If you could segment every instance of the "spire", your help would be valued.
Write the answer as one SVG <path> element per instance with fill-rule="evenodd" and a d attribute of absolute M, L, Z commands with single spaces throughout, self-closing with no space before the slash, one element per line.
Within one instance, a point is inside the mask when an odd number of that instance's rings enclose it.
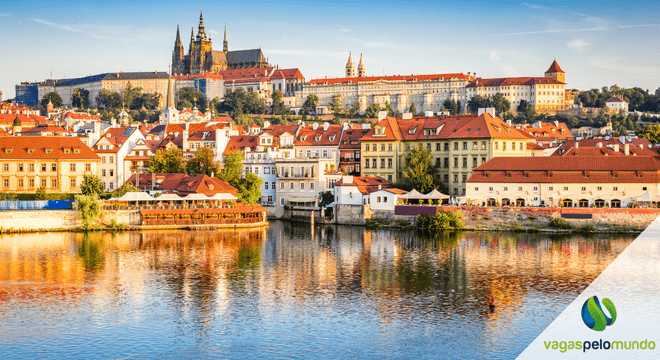
<path fill-rule="evenodd" d="M 349 57 L 348 61 L 346 65 L 346 77 L 355 77 L 356 75 L 356 70 L 355 65 L 352 58 L 352 53 L 349 53 Z"/>
<path fill-rule="evenodd" d="M 207 38 L 207 36 L 205 32 L 205 27 L 203 21 L 203 16 L 201 6 L 200 9 L 200 22 L 199 22 L 197 38 L 200 40 L 206 40 Z"/>
<path fill-rule="evenodd" d="M 168 86 L 167 99 L 166 108 L 171 109 L 171 108 L 175 108 L 174 103 L 174 92 L 173 79 L 171 75 L 171 70 L 170 68 L 170 72 L 168 75 Z"/>
<path fill-rule="evenodd" d="M 180 35 L 179 25 L 177 25 L 177 31 L 175 43 L 175 46 L 181 44 Z"/>
<path fill-rule="evenodd" d="M 223 51 L 226 54 L 228 51 L 228 42 L 227 38 L 226 23 L 225 25 L 224 34 Z"/>
<path fill-rule="evenodd" d="M 366 68 L 364 64 L 362 54 L 360 55 L 360 59 L 357 71 L 358 73 L 358 77 L 365 77 L 366 75 Z"/>
<path fill-rule="evenodd" d="M 350 66 L 354 66 L 354 63 L 352 58 L 352 54 L 353 53 L 349 52 L 349 58 L 346 66 L 348 67 Z"/>

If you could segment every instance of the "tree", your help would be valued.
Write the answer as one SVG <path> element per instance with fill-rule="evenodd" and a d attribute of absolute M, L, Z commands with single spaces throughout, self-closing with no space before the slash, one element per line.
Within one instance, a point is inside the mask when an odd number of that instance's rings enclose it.
<path fill-rule="evenodd" d="M 260 177 L 250 172 L 248 172 L 243 180 L 237 181 L 232 184 L 230 184 L 238 189 L 237 195 L 238 201 L 247 204 L 254 204 L 258 202 L 261 198 L 261 185 L 263 181 Z"/>
<path fill-rule="evenodd" d="M 198 149 L 188 162 L 186 166 L 188 173 L 192 176 L 203 174 L 210 176 L 214 176 L 220 173 L 220 168 L 219 164 L 215 159 L 213 151 L 210 147 L 203 146 Z"/>
<path fill-rule="evenodd" d="M 360 105 L 358 101 L 354 101 L 350 106 L 348 110 L 348 113 L 351 118 L 355 117 L 359 112 L 360 108 Z"/>
<path fill-rule="evenodd" d="M 48 196 L 44 188 L 44 187 L 41 186 L 37 188 L 35 194 L 35 200 L 48 200 Z"/>
<path fill-rule="evenodd" d="M 643 137 L 649 140 L 652 144 L 656 144 L 660 143 L 660 125 L 656 124 L 655 125 L 651 125 L 647 127 L 644 133 Z"/>
<path fill-rule="evenodd" d="M 416 107 L 414 103 L 411 103 L 411 106 L 409 107 L 409 111 L 412 115 L 413 116 L 417 116 L 417 111 Z"/>
<path fill-rule="evenodd" d="M 178 91 L 177 96 L 180 102 L 184 100 L 193 105 L 196 105 L 199 110 L 203 113 L 206 112 L 207 106 L 208 108 L 208 103 L 204 94 L 199 91 L 194 87 L 183 87 Z"/>
<path fill-rule="evenodd" d="M 178 101 L 175 106 L 177 110 L 182 111 L 182 110 L 187 108 L 190 109 L 193 107 L 193 104 L 187 100 L 185 99 Z"/>
<path fill-rule="evenodd" d="M 96 102 L 98 107 L 102 107 L 108 109 L 117 109 L 121 108 L 122 101 L 121 96 L 119 93 L 105 89 L 101 89 L 96 97 Z"/>
<path fill-rule="evenodd" d="M 460 101 L 457 102 L 456 100 L 451 100 L 450 107 L 450 111 L 451 115 L 457 115 L 460 111 Z"/>
<path fill-rule="evenodd" d="M 365 117 L 370 118 L 376 118 L 378 117 L 378 113 L 382 110 L 381 109 L 380 105 L 376 103 L 372 103 L 365 111 Z"/>
<path fill-rule="evenodd" d="M 485 98 L 480 95 L 476 95 L 471 98 L 467 103 L 467 107 L 469 108 L 470 112 L 474 114 L 478 113 L 478 109 L 481 108 L 485 108 L 490 106 L 490 102 L 489 99 Z"/>
<path fill-rule="evenodd" d="M 505 98 L 503 94 L 499 93 L 495 95 L 494 95 L 491 101 L 492 107 L 494 107 L 496 112 L 496 116 L 500 116 L 510 110 L 510 104 L 509 100 Z"/>
<path fill-rule="evenodd" d="M 142 92 L 142 88 L 138 87 L 134 88 L 129 81 L 125 87 L 120 94 L 122 102 L 122 107 L 126 106 L 130 109 L 134 110 L 138 110 L 141 108 L 141 104 L 139 104 L 139 100 L 136 102 L 135 100 L 141 98 Z"/>
<path fill-rule="evenodd" d="M 223 162 L 223 167 L 216 176 L 222 180 L 227 182 L 231 184 L 235 183 L 241 179 L 242 171 L 242 166 L 244 158 L 244 154 L 243 151 L 236 151 L 238 152 L 233 152 L 226 155 Z"/>
<path fill-rule="evenodd" d="M 283 95 L 279 90 L 277 91 L 276 91 L 272 94 L 272 98 L 271 113 L 275 115 L 284 115 L 287 111 L 286 106 L 285 108 L 283 100 Z"/>
<path fill-rule="evenodd" d="M 115 198 L 119 198 L 126 194 L 128 192 L 135 192 L 139 191 L 137 187 L 136 187 L 131 183 L 126 182 L 123 184 L 113 192 L 112 193 L 112 197 Z"/>
<path fill-rule="evenodd" d="M 435 168 L 431 165 L 432 161 L 430 150 L 420 144 L 405 152 L 405 158 L 406 164 L 403 172 L 403 176 L 406 181 L 412 184 L 414 188 L 423 193 L 425 193 L 433 189 L 435 180 L 434 175 Z"/>
<path fill-rule="evenodd" d="M 101 214 L 101 208 L 100 204 L 96 195 L 81 195 L 75 195 L 76 204 L 76 208 L 78 213 L 82 220 L 83 224 L 82 229 L 90 229 L 92 225 L 98 218 Z"/>
<path fill-rule="evenodd" d="M 81 193 L 84 195 L 88 195 L 97 196 L 104 191 L 104 186 L 99 177 L 95 175 L 83 175 L 83 180 L 81 184 Z"/>
<path fill-rule="evenodd" d="M 72 94 L 71 98 L 73 107 L 78 108 L 85 109 L 89 107 L 89 91 L 85 89 L 81 88 L 75 88 Z"/>
<path fill-rule="evenodd" d="M 340 115 L 344 111 L 343 107 L 343 103 L 341 95 L 336 94 L 332 96 L 331 101 L 328 105 L 331 111 L 335 116 Z"/>
<path fill-rule="evenodd" d="M 149 161 L 149 165 L 148 173 L 181 173 L 185 172 L 185 166 L 182 161 L 182 151 L 175 147 L 173 147 L 168 150 L 158 150 L 156 154 L 150 157 Z"/>
<path fill-rule="evenodd" d="M 386 101 L 384 110 L 388 111 L 387 112 L 387 116 L 394 116 L 394 112 L 389 102 L 387 101 Z"/>
<path fill-rule="evenodd" d="M 63 101 L 60 95 L 56 92 L 50 92 L 46 94 L 45 94 L 41 102 L 42 107 L 46 108 L 46 107 L 50 101 L 52 103 L 54 107 L 60 107 L 63 105 Z"/>
<path fill-rule="evenodd" d="M 316 108 L 318 104 L 319 100 L 318 96 L 314 95 L 315 94 L 310 94 L 306 99 L 301 108 L 301 113 L 305 115 L 313 114 L 316 115 Z"/>
<path fill-rule="evenodd" d="M 328 205 L 332 203 L 334 200 L 334 196 L 332 192 L 330 191 L 324 191 L 319 194 L 321 198 L 320 203 L 320 207 L 323 208 Z"/>

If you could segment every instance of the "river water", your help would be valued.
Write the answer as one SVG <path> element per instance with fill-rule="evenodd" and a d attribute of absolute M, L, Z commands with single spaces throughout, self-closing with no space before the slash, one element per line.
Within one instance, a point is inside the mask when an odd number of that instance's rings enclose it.
<path fill-rule="evenodd" d="M 362 227 L 301 225 L 274 221 L 268 229 L 222 232 L 197 232 L 175 231 L 83 235 L 66 233 L 9 235 L 0 236 L 0 352 L 2 359 L 51 358 L 119 359 L 180 358 L 275 359 L 308 358 L 340 359 L 423 358 L 513 358 L 525 348 L 606 266 L 634 240 L 634 236 L 552 237 L 547 235 L 474 232 L 455 232 L 425 236 L 408 231 L 366 230 Z M 487 301 L 492 296 L 497 306 L 491 311 Z"/>

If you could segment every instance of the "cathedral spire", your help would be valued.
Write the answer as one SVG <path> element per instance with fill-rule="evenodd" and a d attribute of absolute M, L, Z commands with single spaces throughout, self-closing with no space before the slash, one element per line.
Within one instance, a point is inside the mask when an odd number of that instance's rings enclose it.
<path fill-rule="evenodd" d="M 200 6 L 200 20 L 198 28 L 198 32 L 197 36 L 198 40 L 206 40 L 207 38 L 207 36 L 205 32 L 205 27 L 203 21 L 203 16 L 202 9 Z"/>
<path fill-rule="evenodd" d="M 365 77 L 366 75 L 366 68 L 364 64 L 362 55 L 361 53 L 359 64 L 357 69 L 358 73 L 358 77 Z"/>
<path fill-rule="evenodd" d="M 226 55 L 228 51 L 228 42 L 227 38 L 226 23 L 225 25 L 224 34 L 223 51 Z"/>
<path fill-rule="evenodd" d="M 171 65 L 170 68 L 170 72 L 168 75 L 168 86 L 167 99 L 166 108 L 170 109 L 175 107 L 174 102 L 174 92 L 173 79 L 171 75 Z"/>
<path fill-rule="evenodd" d="M 346 65 L 346 77 L 355 77 L 356 75 L 356 68 L 352 58 L 352 53 L 349 53 L 349 57 L 348 61 Z"/>
<path fill-rule="evenodd" d="M 177 25 L 177 31 L 175 43 L 175 46 L 181 44 L 180 35 L 179 25 Z"/>

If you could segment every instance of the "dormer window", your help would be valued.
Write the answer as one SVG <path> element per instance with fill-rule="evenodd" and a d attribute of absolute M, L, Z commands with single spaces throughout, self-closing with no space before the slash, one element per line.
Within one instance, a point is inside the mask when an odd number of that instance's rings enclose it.
<path fill-rule="evenodd" d="M 52 153 L 52 149 L 45 149 L 45 153 L 47 154 L 51 154 Z"/>
<path fill-rule="evenodd" d="M 301 137 L 301 141 L 304 141 L 302 142 L 306 141 L 306 139 L 307 135 L 305 135 Z"/>
<path fill-rule="evenodd" d="M 30 148 L 26 151 L 28 151 L 28 154 L 33 154 L 34 153 L 34 149 Z"/>
<path fill-rule="evenodd" d="M 74 153 L 77 154 L 81 153 L 80 152 L 80 149 L 74 149 Z"/>
<path fill-rule="evenodd" d="M 70 149 L 64 149 L 64 153 L 67 154 L 71 153 L 70 152 Z"/>
<path fill-rule="evenodd" d="M 321 137 L 322 136 L 318 135 L 315 137 L 315 141 L 318 142 L 321 140 Z"/>
<path fill-rule="evenodd" d="M 6 148 L 5 151 L 6 154 L 11 154 L 13 150 L 12 148 Z"/>
<path fill-rule="evenodd" d="M 375 130 L 376 135 L 383 135 L 384 133 L 384 127 L 377 127 Z"/>

